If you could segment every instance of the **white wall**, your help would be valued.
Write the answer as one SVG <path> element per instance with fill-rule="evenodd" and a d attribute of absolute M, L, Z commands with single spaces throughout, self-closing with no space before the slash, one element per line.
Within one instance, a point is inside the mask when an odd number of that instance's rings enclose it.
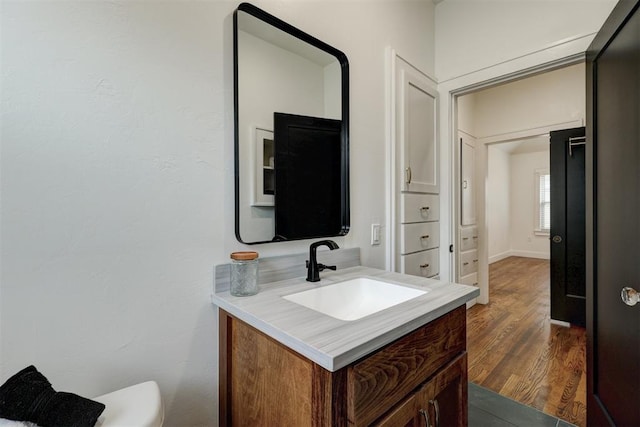
<path fill-rule="evenodd" d="M 476 119 L 475 115 L 476 107 L 476 97 L 474 93 L 459 97 L 458 99 L 457 108 L 457 129 L 466 133 L 474 137 L 477 135 L 476 130 Z"/>
<path fill-rule="evenodd" d="M 506 84 L 479 91 L 473 94 L 475 100 L 474 107 L 474 129 L 478 138 L 483 138 L 502 135 L 509 138 L 508 134 L 550 125 L 584 120 L 586 103 L 585 99 L 586 93 L 585 66 L 583 62 L 574 65 Z"/>
<path fill-rule="evenodd" d="M 510 243 L 511 255 L 548 259 L 550 258 L 550 244 L 548 235 L 538 235 L 534 234 L 536 205 L 535 190 L 535 171 L 541 169 L 549 170 L 549 149 L 532 153 L 515 153 L 510 156 L 511 170 L 510 188 L 511 208 L 511 224 Z"/>
<path fill-rule="evenodd" d="M 511 248 L 511 231 L 512 227 L 511 212 L 512 207 L 511 186 L 511 175 L 512 171 L 509 153 L 494 146 L 489 146 L 488 151 L 488 171 L 486 201 L 487 209 L 488 233 L 488 246 L 489 264 L 509 255 Z"/>
<path fill-rule="evenodd" d="M 436 10 L 436 74 L 441 82 L 445 81 L 552 47 L 576 40 L 580 41 L 584 51 L 618 0 L 447 0 L 438 4 Z"/>
<path fill-rule="evenodd" d="M 2 3 L 1 229 L 0 382 L 31 362 L 41 369 L 57 389 L 93 396 L 146 379 L 158 380 L 165 400 L 168 426 L 215 425 L 217 421 L 217 319 L 210 301 L 213 265 L 226 262 L 231 251 L 245 249 L 234 237 L 231 14 L 238 2 L 35 1 Z M 356 0 L 339 2 L 258 1 L 256 5 L 344 51 L 350 60 L 351 140 L 351 232 L 337 241 L 342 246 L 361 247 L 363 263 L 377 268 L 385 265 L 386 244 L 369 247 L 370 222 L 385 222 L 385 48 L 392 46 L 431 75 L 434 71 L 434 5 L 430 2 L 400 1 L 369 1 L 365 7 Z M 263 256 L 307 251 L 309 241 L 253 246 Z"/>

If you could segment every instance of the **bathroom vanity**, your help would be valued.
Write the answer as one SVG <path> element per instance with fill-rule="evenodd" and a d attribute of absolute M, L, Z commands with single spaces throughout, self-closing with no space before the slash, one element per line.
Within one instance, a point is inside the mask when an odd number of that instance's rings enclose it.
<path fill-rule="evenodd" d="M 359 266 L 346 267 L 341 264 L 336 272 L 323 272 L 321 282 L 314 284 L 305 281 L 303 275 L 262 284 L 260 293 L 251 297 L 232 297 L 218 279 L 213 301 L 219 308 L 220 370 L 220 425 L 293 425 L 308 426 L 375 425 L 466 426 L 467 419 L 466 301 L 477 296 L 477 288 Z M 283 298 L 319 287 L 327 287 L 363 277 L 376 281 L 424 291 L 421 295 L 354 320 L 341 320 Z M 322 256 L 338 258 L 351 250 L 338 250 Z"/>

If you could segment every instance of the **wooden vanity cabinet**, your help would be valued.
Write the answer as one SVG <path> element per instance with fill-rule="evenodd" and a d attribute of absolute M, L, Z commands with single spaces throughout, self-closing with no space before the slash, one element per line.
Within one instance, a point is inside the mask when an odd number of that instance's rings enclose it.
<path fill-rule="evenodd" d="M 226 312 L 220 308 L 220 426 L 357 426 L 372 425 L 395 426 L 425 426 L 425 410 L 429 418 L 429 427 L 442 426 L 467 426 L 467 412 L 466 309 L 463 305 L 400 338 L 375 352 L 335 372 L 329 371 Z"/>
<path fill-rule="evenodd" d="M 458 427 L 467 426 L 468 420 L 467 405 L 467 355 L 464 353 L 451 362 L 403 402 L 398 405 L 374 425 L 382 427 L 406 427 L 410 426 L 421 427 Z"/>

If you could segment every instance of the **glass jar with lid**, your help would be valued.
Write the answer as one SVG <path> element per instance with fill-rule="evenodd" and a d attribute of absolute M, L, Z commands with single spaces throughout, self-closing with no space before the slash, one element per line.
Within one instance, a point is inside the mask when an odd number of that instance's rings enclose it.
<path fill-rule="evenodd" d="M 232 259 L 230 281 L 230 294 L 236 296 L 250 296 L 258 293 L 258 253 L 253 251 L 232 252 L 230 258 Z"/>

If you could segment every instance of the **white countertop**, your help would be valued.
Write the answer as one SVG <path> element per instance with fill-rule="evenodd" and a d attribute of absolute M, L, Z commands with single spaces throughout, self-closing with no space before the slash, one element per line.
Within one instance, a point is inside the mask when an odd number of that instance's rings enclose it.
<path fill-rule="evenodd" d="M 249 297 L 234 297 L 227 290 L 215 293 L 211 298 L 214 304 L 330 371 L 336 371 L 458 307 L 479 295 L 479 288 L 359 266 L 332 272 L 321 272 L 321 282 L 311 283 L 301 277 L 260 285 L 260 293 Z M 282 298 L 283 296 L 358 277 L 373 277 L 379 280 L 420 289 L 429 289 L 426 294 L 357 320 L 345 321 L 336 319 Z"/>

